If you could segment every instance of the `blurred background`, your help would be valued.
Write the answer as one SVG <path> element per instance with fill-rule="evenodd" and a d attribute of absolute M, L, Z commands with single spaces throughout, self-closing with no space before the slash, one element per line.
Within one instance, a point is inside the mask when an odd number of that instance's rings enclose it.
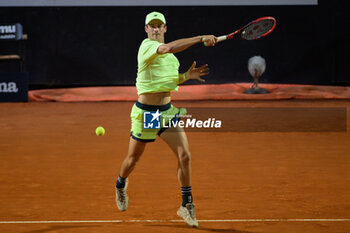
<path fill-rule="evenodd" d="M 183 52 L 176 54 L 181 64 L 180 72 L 186 71 L 195 59 L 199 65 L 208 63 L 212 71 L 205 84 L 251 82 L 252 79 L 247 70 L 247 62 L 250 57 L 260 55 L 266 59 L 267 67 L 265 74 L 259 79 L 260 83 L 285 83 L 327 85 L 350 85 L 350 67 L 346 60 L 350 51 L 349 40 L 349 28 L 346 24 L 349 18 L 345 1 L 336 0 L 296 1 L 281 0 L 271 1 L 180 1 L 176 3 L 169 1 L 63 1 L 52 1 L 48 0 L 36 1 L 11 1 L 1 0 L 0 5 L 0 25 L 20 23 L 23 27 L 23 33 L 28 35 L 25 45 L 25 69 L 29 78 L 29 89 L 96 86 L 135 85 L 137 69 L 137 53 L 139 45 L 146 36 L 144 29 L 145 15 L 152 11 L 159 11 L 165 14 L 168 28 L 166 35 L 166 43 L 181 38 L 205 34 L 213 34 L 218 36 L 229 33 L 262 16 L 274 16 L 277 21 L 275 31 L 265 38 L 254 41 L 237 40 L 224 42 L 208 48 L 198 44 Z M 0 41 L 0 54 L 10 53 L 19 45 L 14 41 Z M 15 72 L 18 68 L 17 64 L 0 62 L 0 72 Z"/>

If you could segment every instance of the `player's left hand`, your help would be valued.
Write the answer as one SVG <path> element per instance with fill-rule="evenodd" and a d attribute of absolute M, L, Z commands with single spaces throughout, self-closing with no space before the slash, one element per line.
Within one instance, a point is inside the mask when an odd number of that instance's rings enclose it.
<path fill-rule="evenodd" d="M 209 74 L 209 69 L 208 64 L 204 65 L 200 67 L 196 68 L 196 61 L 194 61 L 192 65 L 186 73 L 186 78 L 187 80 L 191 79 L 195 79 L 201 81 L 201 82 L 205 82 L 205 80 L 199 77 L 204 76 Z"/>

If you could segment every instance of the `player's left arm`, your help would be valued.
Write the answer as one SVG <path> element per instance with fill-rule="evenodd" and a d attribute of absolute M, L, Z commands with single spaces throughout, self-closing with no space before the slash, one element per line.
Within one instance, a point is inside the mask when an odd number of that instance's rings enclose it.
<path fill-rule="evenodd" d="M 210 74 L 209 73 L 209 68 L 207 64 L 200 67 L 196 68 L 196 61 L 194 61 L 192 65 L 186 73 L 179 73 L 179 77 L 178 84 L 184 83 L 186 81 L 191 79 L 195 79 L 201 81 L 201 82 L 205 82 L 205 80 L 200 77 L 203 76 Z"/>

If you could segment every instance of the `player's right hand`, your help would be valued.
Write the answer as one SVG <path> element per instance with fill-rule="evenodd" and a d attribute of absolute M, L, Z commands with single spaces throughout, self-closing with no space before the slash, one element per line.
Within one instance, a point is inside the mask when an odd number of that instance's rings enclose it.
<path fill-rule="evenodd" d="M 203 42 L 205 46 L 214 46 L 215 44 L 218 40 L 218 38 L 216 36 L 212 35 L 203 35 L 202 38 L 202 42 Z"/>

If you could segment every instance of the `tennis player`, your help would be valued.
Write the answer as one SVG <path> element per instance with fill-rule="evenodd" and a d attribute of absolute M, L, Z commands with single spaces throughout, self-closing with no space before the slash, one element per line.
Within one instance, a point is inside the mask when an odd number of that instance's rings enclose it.
<path fill-rule="evenodd" d="M 182 198 L 182 203 L 177 213 L 189 226 L 198 227 L 198 223 L 195 214 L 191 186 L 191 156 L 187 138 L 183 129 L 179 127 L 169 130 L 165 130 L 165 128 L 155 129 L 143 129 L 143 112 L 154 112 L 155 117 L 161 116 L 167 125 L 171 120 L 176 121 L 178 117 L 186 114 L 186 108 L 177 108 L 172 105 L 170 91 L 178 91 L 178 85 L 190 79 L 194 79 L 204 82 L 201 76 L 209 75 L 209 69 L 207 65 L 196 68 L 196 63 L 195 61 L 186 73 L 179 73 L 179 62 L 173 54 L 183 51 L 192 46 L 198 43 L 204 43 L 208 46 L 214 46 L 217 41 L 216 37 L 212 35 L 204 35 L 181 39 L 168 43 L 164 43 L 164 35 L 167 30 L 166 21 L 164 15 L 158 12 L 152 12 L 146 16 L 145 25 L 145 30 L 148 36 L 141 44 L 138 53 L 138 70 L 136 84 L 138 96 L 138 100 L 134 105 L 131 112 L 131 137 L 129 143 L 128 153 L 122 164 L 116 186 L 116 201 L 119 211 L 125 211 L 128 207 L 128 197 L 127 193 L 128 177 L 135 167 L 136 164 L 144 151 L 146 144 L 155 140 L 158 135 L 166 142 L 176 155 L 178 160 L 178 179 L 181 186 Z"/>

